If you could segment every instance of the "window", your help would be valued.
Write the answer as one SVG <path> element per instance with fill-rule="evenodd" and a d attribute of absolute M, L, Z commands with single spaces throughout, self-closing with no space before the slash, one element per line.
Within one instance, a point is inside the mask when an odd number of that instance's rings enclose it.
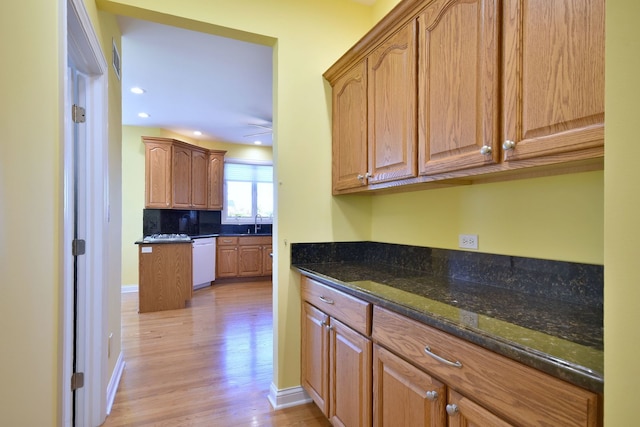
<path fill-rule="evenodd" d="M 225 205 L 223 210 L 222 221 L 226 224 L 239 224 L 254 223 L 256 215 L 260 215 L 262 223 L 272 223 L 273 213 L 273 165 L 242 163 L 226 160 L 224 167 L 224 179 Z"/>

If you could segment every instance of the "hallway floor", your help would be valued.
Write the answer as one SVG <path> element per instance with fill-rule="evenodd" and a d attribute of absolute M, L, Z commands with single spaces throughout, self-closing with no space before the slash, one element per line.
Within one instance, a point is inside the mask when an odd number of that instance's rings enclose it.
<path fill-rule="evenodd" d="M 270 281 L 220 284 L 195 291 L 190 305 L 187 309 L 138 314 L 138 293 L 126 293 L 122 294 L 122 330 L 123 352 L 126 365 L 111 413 L 103 425 L 107 427 L 124 426 L 330 426 L 329 422 L 313 403 L 276 411 L 271 406 L 267 398 L 272 377 L 272 286 Z"/>

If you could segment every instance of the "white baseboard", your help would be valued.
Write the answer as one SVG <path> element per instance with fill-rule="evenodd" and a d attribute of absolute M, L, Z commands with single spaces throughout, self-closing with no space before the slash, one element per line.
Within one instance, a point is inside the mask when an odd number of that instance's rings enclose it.
<path fill-rule="evenodd" d="M 273 382 L 270 387 L 270 391 L 268 397 L 268 399 L 272 406 L 275 410 L 287 408 L 312 402 L 312 400 L 305 390 L 300 386 L 283 389 L 278 390 Z"/>
<path fill-rule="evenodd" d="M 132 284 L 130 285 L 122 285 L 121 289 L 121 293 L 125 293 L 138 292 L 138 284 Z"/>
<path fill-rule="evenodd" d="M 120 352 L 110 380 L 107 389 L 107 397 L 106 414 L 109 415 L 111 411 L 121 377 L 125 367 L 125 363 L 122 352 Z"/>

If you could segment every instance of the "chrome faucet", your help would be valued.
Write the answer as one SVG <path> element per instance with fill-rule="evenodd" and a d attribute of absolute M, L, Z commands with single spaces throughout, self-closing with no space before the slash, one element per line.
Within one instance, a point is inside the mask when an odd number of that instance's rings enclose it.
<path fill-rule="evenodd" d="M 262 218 L 260 214 L 256 214 L 254 220 L 254 234 L 256 234 L 259 232 L 257 231 L 261 229 L 261 224 L 258 224 L 258 218 Z"/>

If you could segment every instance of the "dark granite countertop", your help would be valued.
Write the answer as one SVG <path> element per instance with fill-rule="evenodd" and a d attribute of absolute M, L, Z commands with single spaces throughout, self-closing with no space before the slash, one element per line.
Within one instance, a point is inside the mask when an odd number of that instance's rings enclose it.
<path fill-rule="evenodd" d="M 405 268 L 398 268 L 378 263 L 349 261 L 341 262 L 299 263 L 292 266 L 303 274 L 358 297 L 442 330 L 574 384 L 598 393 L 603 393 L 603 349 L 602 306 L 580 304 L 463 280 L 440 276 Z"/>

